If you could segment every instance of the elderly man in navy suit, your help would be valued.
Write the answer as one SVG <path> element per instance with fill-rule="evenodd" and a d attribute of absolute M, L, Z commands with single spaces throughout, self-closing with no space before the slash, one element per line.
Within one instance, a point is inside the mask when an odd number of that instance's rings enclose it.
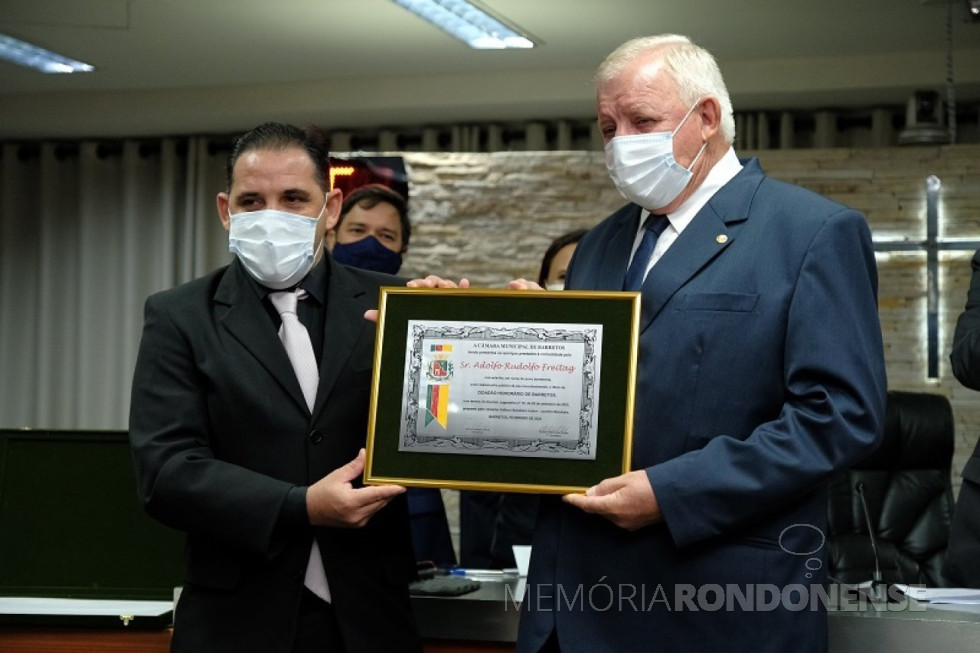
<path fill-rule="evenodd" d="M 827 650 L 824 569 L 828 477 L 874 450 L 880 439 L 887 387 L 876 304 L 876 270 L 869 230 L 861 214 L 808 191 L 766 177 L 756 160 L 739 161 L 732 148 L 735 124 L 728 94 L 714 57 L 682 36 L 667 35 L 628 41 L 609 56 L 597 73 L 598 123 L 604 138 L 608 172 L 629 203 L 596 226 L 580 242 L 567 273 L 566 288 L 577 290 L 638 290 L 641 294 L 638 383 L 635 406 L 632 471 L 603 481 L 584 494 L 543 500 L 535 534 L 517 651 L 699 651 L 803 652 Z M 452 282 L 431 278 L 416 285 L 441 286 Z M 520 279 L 511 288 L 535 287 Z"/>

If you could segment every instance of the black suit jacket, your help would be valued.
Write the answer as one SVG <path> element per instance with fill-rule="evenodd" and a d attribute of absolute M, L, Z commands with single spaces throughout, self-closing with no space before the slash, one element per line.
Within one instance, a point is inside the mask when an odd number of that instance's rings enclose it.
<path fill-rule="evenodd" d="M 365 442 L 375 330 L 362 314 L 377 304 L 378 288 L 396 278 L 339 266 L 326 257 L 323 264 L 330 266 L 319 386 L 312 416 L 273 323 L 245 271 L 238 261 L 207 276 L 150 297 L 145 306 L 145 324 L 133 382 L 130 431 L 141 498 L 148 512 L 163 523 L 187 533 L 184 588 L 175 617 L 174 651 L 290 651 L 312 538 L 318 539 L 337 617 L 349 651 L 391 651 L 420 649 L 406 589 L 415 572 L 404 497 L 398 497 L 360 529 L 312 528 L 303 523 L 285 526 L 279 515 L 291 487 L 309 485 L 354 458 Z"/>
<path fill-rule="evenodd" d="M 980 442 L 978 442 L 972 455 L 965 464 L 962 475 L 963 480 L 958 496 L 951 525 L 950 538 L 942 575 L 957 586 L 980 587 Z M 959 317 L 956 325 L 950 359 L 954 375 L 965 387 L 980 391 L 980 249 L 971 259 L 972 275 L 965 310 Z"/>

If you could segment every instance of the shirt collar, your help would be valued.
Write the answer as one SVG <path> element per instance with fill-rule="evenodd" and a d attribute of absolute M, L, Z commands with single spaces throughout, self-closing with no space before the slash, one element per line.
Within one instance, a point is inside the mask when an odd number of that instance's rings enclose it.
<path fill-rule="evenodd" d="M 313 298 L 321 305 L 325 304 L 326 287 L 329 276 L 329 255 L 324 251 L 319 262 L 315 265 L 307 275 L 298 285 L 307 291 L 308 295 Z"/>
<path fill-rule="evenodd" d="M 329 255 L 325 252 L 321 258 L 310 271 L 295 287 L 300 287 L 307 291 L 308 296 L 313 298 L 321 305 L 325 305 L 325 300 L 327 281 L 329 277 L 329 264 L 328 259 Z M 261 284 L 250 274 L 236 257 L 236 262 L 241 268 L 243 274 L 247 279 L 261 301 L 273 292 L 278 292 Z"/>
<path fill-rule="evenodd" d="M 711 197 L 743 169 L 733 148 L 729 147 L 728 151 L 723 156 L 709 171 L 704 180 L 678 208 L 667 216 L 671 226 L 677 234 L 681 233 L 690 223 Z M 650 211 L 644 209 L 640 217 L 640 226 L 645 220 Z"/>

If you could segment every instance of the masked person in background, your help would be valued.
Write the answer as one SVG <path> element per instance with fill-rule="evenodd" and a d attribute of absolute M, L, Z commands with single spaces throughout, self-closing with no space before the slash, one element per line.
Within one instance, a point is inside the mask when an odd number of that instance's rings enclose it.
<path fill-rule="evenodd" d="M 336 226 L 327 232 L 327 246 L 336 262 L 358 268 L 394 274 L 399 270 L 410 239 L 411 231 L 406 200 L 398 193 L 385 186 L 374 184 L 357 188 L 345 199 Z"/>
<path fill-rule="evenodd" d="M 565 279 L 568 267 L 578 243 L 587 232 L 587 229 L 577 229 L 557 237 L 548 248 L 543 257 L 538 277 L 538 285 L 549 290 L 563 290 L 565 286 Z"/>
<path fill-rule="evenodd" d="M 344 200 L 337 223 L 326 235 L 327 245 L 335 262 L 357 268 L 393 274 L 397 274 L 402 264 L 411 234 L 407 202 L 399 193 L 383 185 L 373 184 L 356 188 Z M 439 490 L 428 488 L 409 488 L 407 493 L 413 544 L 417 561 L 443 566 L 455 565 L 456 559 L 443 500 Z"/>
<path fill-rule="evenodd" d="M 396 277 L 340 266 L 323 251 L 324 234 L 338 221 L 343 194 L 327 187 L 328 153 L 321 134 L 270 122 L 248 132 L 236 141 L 227 160 L 227 189 L 217 195 L 218 216 L 229 233 L 229 249 L 236 255 L 233 263 L 191 282 L 151 296 L 145 304 L 145 323 L 133 380 L 130 432 L 140 495 L 148 514 L 187 535 L 183 588 L 176 610 L 173 652 L 290 653 L 321 651 L 422 651 L 407 592 L 415 573 L 404 487 L 361 485 L 376 327 L 363 319 L 365 310 L 376 307 L 380 286 L 400 283 Z"/>

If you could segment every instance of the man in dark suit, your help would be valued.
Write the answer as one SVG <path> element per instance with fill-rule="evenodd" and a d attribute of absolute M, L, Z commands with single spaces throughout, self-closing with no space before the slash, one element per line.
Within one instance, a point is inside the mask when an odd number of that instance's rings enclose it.
<path fill-rule="evenodd" d="M 944 563 L 943 574 L 950 582 L 959 586 L 980 588 L 980 442 L 978 442 L 971 456 L 963 467 L 962 480 L 951 524 L 949 544 Z M 974 390 L 980 390 L 980 249 L 971 259 L 972 275 L 965 310 L 958 318 L 955 330 L 950 358 L 952 370 L 956 378 L 965 386 Z"/>
<path fill-rule="evenodd" d="M 642 293 L 638 375 L 633 434 L 633 472 L 599 483 L 585 494 L 544 499 L 536 529 L 517 651 L 551 650 L 624 653 L 630 651 L 821 651 L 827 648 L 826 615 L 820 591 L 825 580 L 826 479 L 873 450 L 880 440 L 886 390 L 881 334 L 876 309 L 876 269 L 869 231 L 862 215 L 810 192 L 766 177 L 756 160 L 740 161 L 733 152 L 734 123 L 730 100 L 713 56 L 683 37 L 669 35 L 627 42 L 606 59 L 597 74 L 598 123 L 606 143 L 606 167 L 629 203 L 590 231 L 579 244 L 565 279 L 572 290 L 638 290 Z"/>
<path fill-rule="evenodd" d="M 217 207 L 237 260 L 210 274 L 147 299 L 145 325 L 133 382 L 130 431 L 141 497 L 150 515 L 188 534 L 183 589 L 175 614 L 173 651 L 285 652 L 296 651 L 421 651 L 406 589 L 415 571 L 402 487 L 361 487 L 375 328 L 362 316 L 376 304 L 379 286 L 397 282 L 394 277 L 337 265 L 323 251 L 324 232 L 336 223 L 343 197 L 327 186 L 327 152 L 322 138 L 291 126 L 269 123 L 250 131 L 236 142 L 228 159 L 228 190 L 217 195 Z M 311 387 L 296 370 L 278 333 L 293 312 L 306 329 L 315 364 Z M 278 296 L 293 294 L 300 300 L 295 311 L 277 307 Z"/>

